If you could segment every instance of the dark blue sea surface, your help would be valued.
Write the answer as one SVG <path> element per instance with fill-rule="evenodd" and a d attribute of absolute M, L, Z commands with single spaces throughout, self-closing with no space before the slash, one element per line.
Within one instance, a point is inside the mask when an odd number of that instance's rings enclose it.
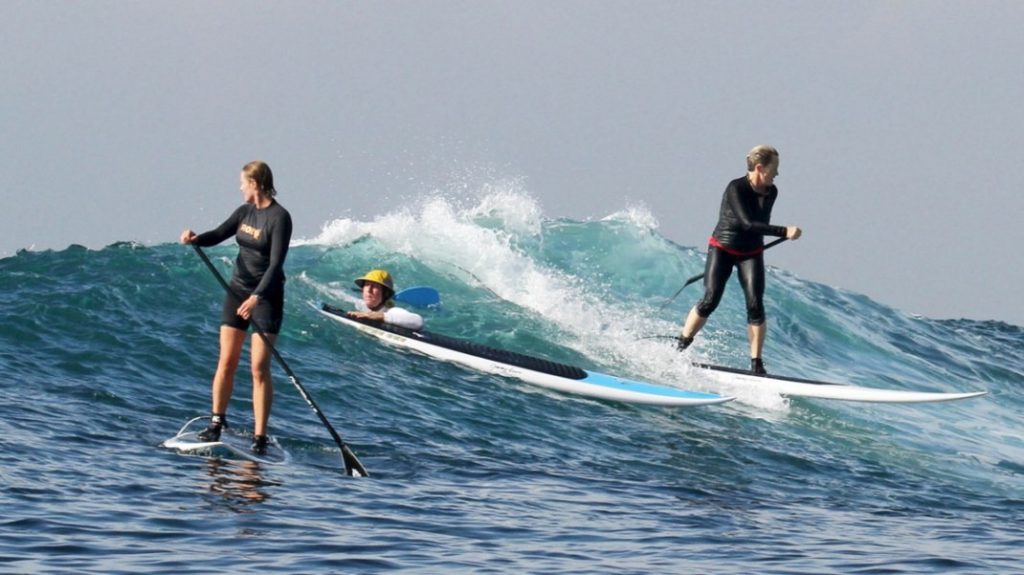
<path fill-rule="evenodd" d="M 988 396 L 950 403 L 889 405 L 786 398 L 757 389 L 730 389 L 739 399 L 720 406 L 685 408 L 646 407 L 561 394 L 434 360 L 368 338 L 319 315 L 309 304 L 324 301 L 344 307 L 357 297 L 351 280 L 374 266 L 389 269 L 401 288 L 429 284 L 442 292 L 443 306 L 422 311 L 432 331 L 631 378 L 702 391 L 719 390 L 689 365 L 692 359 L 744 367 L 747 349 L 742 295 L 734 284 L 687 357 L 678 354 L 664 335 L 673 335 L 701 289 L 692 285 L 662 312 L 658 307 L 703 265 L 703 249 L 678 246 L 658 234 L 648 215 L 630 212 L 588 222 L 544 219 L 527 198 L 513 197 L 465 208 L 440 198 L 369 221 L 328 222 L 319 237 L 294 242 L 287 263 L 286 322 L 277 346 L 293 371 L 372 475 L 366 479 L 345 477 L 338 446 L 277 365 L 271 431 L 293 457 L 287 467 L 179 454 L 158 446 L 189 418 L 208 413 L 210 380 L 215 367 L 221 288 L 191 248 L 172 243 L 150 246 L 122 242 L 99 250 L 22 251 L 0 263 L 0 573 L 393 573 L 1019 573 L 1024 571 L 1024 384 L 1024 328 L 1004 323 L 917 318 L 848 291 L 803 280 L 781 269 L 770 268 L 766 300 L 771 324 L 765 359 L 773 372 L 896 389 L 938 391 L 988 390 Z M 234 426 L 252 427 L 248 358 L 244 358 L 229 415 Z M 230 274 L 237 248 L 230 244 L 206 250 L 222 273 Z"/>

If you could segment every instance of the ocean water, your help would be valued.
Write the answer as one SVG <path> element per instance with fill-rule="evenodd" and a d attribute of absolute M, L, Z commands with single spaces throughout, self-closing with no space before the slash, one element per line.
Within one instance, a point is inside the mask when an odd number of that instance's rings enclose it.
<path fill-rule="evenodd" d="M 337 445 L 276 364 L 272 432 L 293 456 L 288 467 L 183 455 L 158 447 L 190 417 L 208 412 L 210 379 L 216 362 L 220 287 L 192 249 L 174 243 L 19 253 L 0 261 L 0 573 L 391 573 L 1024 573 L 1024 443 L 1020 415 L 1024 406 L 1024 327 L 997 322 L 941 321 L 908 315 L 855 293 L 805 280 L 771 267 L 766 299 L 771 321 L 765 363 L 774 372 L 888 388 L 939 391 L 989 390 L 983 398 L 940 404 L 878 405 L 783 398 L 760 390 L 731 390 L 739 399 L 720 406 L 669 409 L 637 406 L 560 394 L 390 348 L 321 317 L 308 304 L 323 300 L 343 307 L 358 297 L 350 280 L 374 266 L 392 270 L 401 288 L 429 284 L 442 292 L 443 306 L 422 311 L 433 331 L 623 376 L 702 391 L 720 390 L 688 367 L 691 359 L 744 367 L 746 345 L 742 297 L 734 284 L 688 356 L 679 356 L 667 339 L 700 291 L 690 286 L 664 311 L 657 310 L 685 279 L 703 270 L 703 248 L 677 245 L 658 234 L 656 220 L 640 208 L 585 222 L 546 218 L 530 196 L 507 189 L 462 202 L 437 196 L 367 221 L 327 221 L 318 237 L 295 241 L 289 255 L 286 323 L 277 347 L 296 375 L 372 475 L 366 479 L 345 477 Z M 229 415 L 234 426 L 252 426 L 248 361 L 244 359 Z M 237 248 L 226 245 L 206 250 L 223 274 L 229 274 Z"/>

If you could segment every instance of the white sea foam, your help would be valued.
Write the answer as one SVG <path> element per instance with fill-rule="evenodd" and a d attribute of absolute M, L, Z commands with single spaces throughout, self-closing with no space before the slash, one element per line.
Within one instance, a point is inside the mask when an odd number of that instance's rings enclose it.
<path fill-rule="evenodd" d="M 452 267 L 466 273 L 500 298 L 532 312 L 555 327 L 563 338 L 559 343 L 585 355 L 604 370 L 687 389 L 728 392 L 753 405 L 766 410 L 787 409 L 788 402 L 776 394 L 755 392 L 748 389 L 724 390 L 711 384 L 700 371 L 690 368 L 690 360 L 702 361 L 701 351 L 705 345 L 714 346 L 714 339 L 702 339 L 687 356 L 677 353 L 671 340 L 643 339 L 651 333 L 676 333 L 681 317 L 659 314 L 646 303 L 622 301 L 609 294 L 608 288 L 537 260 L 531 249 L 543 242 L 545 220 L 539 203 L 515 181 L 510 180 L 483 186 L 472 194 L 460 189 L 461 196 L 440 191 L 366 222 L 344 218 L 325 223 L 319 236 L 306 243 L 340 247 L 369 235 L 387 250 L 407 255 L 449 274 Z M 628 223 L 644 234 L 657 229 L 657 221 L 645 206 L 630 206 L 601 219 Z M 581 250 L 598 249 L 602 246 L 579 246 Z"/>

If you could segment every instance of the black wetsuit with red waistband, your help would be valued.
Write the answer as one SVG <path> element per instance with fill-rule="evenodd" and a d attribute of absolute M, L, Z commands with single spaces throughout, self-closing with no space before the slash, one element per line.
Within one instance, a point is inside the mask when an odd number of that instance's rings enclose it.
<path fill-rule="evenodd" d="M 764 282 L 763 241 L 764 235 L 786 237 L 786 227 L 770 225 L 771 212 L 778 194 L 777 188 L 773 185 L 761 193 L 754 189 L 745 175 L 730 182 L 723 195 L 718 222 L 710 238 L 704 278 L 705 294 L 697 305 L 697 311 L 700 316 L 706 318 L 716 309 L 724 292 L 726 283 L 734 267 L 738 270 L 738 276 L 745 295 L 748 323 L 752 325 L 762 325 L 765 320 L 763 304 Z"/>
<path fill-rule="evenodd" d="M 250 323 L 236 314 L 237 309 L 244 299 L 253 294 L 259 296 L 260 300 L 252 315 L 261 329 L 270 334 L 278 334 L 283 318 L 283 308 L 285 276 L 283 266 L 288 251 L 292 229 L 292 222 L 289 212 L 275 200 L 270 206 L 260 209 L 251 204 L 243 204 L 219 226 L 213 230 L 200 234 L 195 238 L 194 243 L 202 247 L 219 244 L 234 235 L 239 248 L 231 283 L 231 292 L 225 297 L 221 323 L 240 329 L 247 329 Z"/>

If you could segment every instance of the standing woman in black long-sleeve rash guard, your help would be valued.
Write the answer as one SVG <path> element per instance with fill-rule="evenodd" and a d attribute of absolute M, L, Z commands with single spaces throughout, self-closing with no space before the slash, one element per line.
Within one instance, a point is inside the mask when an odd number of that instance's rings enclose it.
<path fill-rule="evenodd" d="M 751 357 L 751 372 L 764 375 L 762 352 L 766 329 L 763 301 L 765 277 L 763 236 L 768 235 L 795 240 L 801 236 L 801 229 L 795 226 L 782 227 L 770 224 L 771 212 L 778 193 L 774 180 L 779 170 L 779 153 L 771 146 L 762 145 L 754 148 L 747 155 L 747 175 L 730 182 L 723 195 L 718 223 L 710 238 L 704 278 L 705 293 L 703 297 L 690 311 L 683 326 L 678 345 L 680 351 L 686 349 L 720 302 L 728 279 L 734 267 L 738 270 L 738 278 L 745 294 Z"/>
<path fill-rule="evenodd" d="M 205 247 L 219 244 L 234 235 L 239 248 L 229 291 L 225 296 L 221 316 L 219 361 L 212 385 L 212 417 L 210 426 L 199 434 L 204 441 L 217 441 L 226 422 L 226 414 L 243 346 L 251 320 L 265 333 L 272 346 L 282 326 L 285 278 L 283 268 L 293 230 L 289 212 L 275 200 L 276 192 L 270 167 L 262 161 L 253 161 L 244 166 L 240 175 L 240 189 L 245 203 L 215 229 L 198 235 L 188 228 L 181 233 L 181 242 Z M 251 365 L 253 385 L 254 434 L 253 451 L 259 454 L 265 453 L 267 442 L 267 426 L 271 410 L 273 391 L 270 367 L 272 349 L 259 337 L 251 337 Z"/>

